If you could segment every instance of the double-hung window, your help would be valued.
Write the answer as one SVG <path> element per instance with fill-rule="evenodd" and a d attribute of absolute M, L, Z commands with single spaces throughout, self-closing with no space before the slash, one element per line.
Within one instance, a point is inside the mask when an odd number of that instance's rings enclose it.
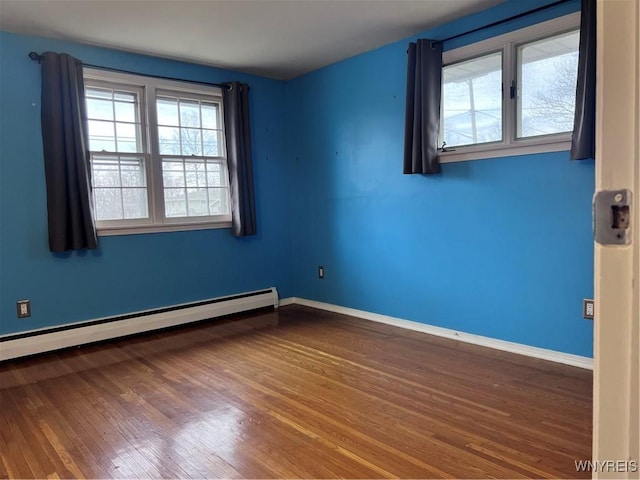
<path fill-rule="evenodd" d="M 85 91 L 87 110 L 92 181 L 96 222 L 100 234 L 116 234 L 226 227 L 230 225 L 229 185 L 224 137 L 222 96 L 220 88 L 85 68 Z"/>
<path fill-rule="evenodd" d="M 443 53 L 441 121 L 439 143 L 442 162 L 563 150 L 569 150 L 574 119 L 579 39 L 579 13 L 569 15 Z"/>

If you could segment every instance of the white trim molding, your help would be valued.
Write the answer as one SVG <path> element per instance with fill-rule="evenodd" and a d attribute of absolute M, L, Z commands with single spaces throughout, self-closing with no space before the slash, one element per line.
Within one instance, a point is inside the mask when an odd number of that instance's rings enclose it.
<path fill-rule="evenodd" d="M 640 6 L 638 1 L 619 1 L 597 0 L 596 93 L 595 192 L 629 190 L 629 227 L 627 231 L 631 241 L 626 245 L 608 245 L 594 242 L 594 340 L 593 441 L 592 456 L 594 464 L 592 479 L 624 478 L 640 479 L 640 375 L 640 135 Z M 611 459 L 635 461 L 635 468 L 609 470 L 602 466 Z"/>
<path fill-rule="evenodd" d="M 297 303 L 298 298 L 294 297 L 285 297 L 287 298 L 280 299 L 279 302 L 279 306 L 281 307 L 291 305 Z"/>
<path fill-rule="evenodd" d="M 581 356 L 492 338 L 468 333 L 380 314 L 297 297 L 290 297 L 280 300 L 280 306 L 295 304 L 351 316 L 415 331 L 499 350 L 586 369 L 593 370 L 593 358 Z"/>

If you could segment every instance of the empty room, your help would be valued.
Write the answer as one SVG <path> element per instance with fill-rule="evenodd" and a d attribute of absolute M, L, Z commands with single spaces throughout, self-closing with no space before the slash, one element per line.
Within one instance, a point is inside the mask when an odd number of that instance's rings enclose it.
<path fill-rule="evenodd" d="M 0 0 L 0 478 L 640 478 L 640 365 L 638 207 L 640 168 L 640 5 L 629 0 Z"/>

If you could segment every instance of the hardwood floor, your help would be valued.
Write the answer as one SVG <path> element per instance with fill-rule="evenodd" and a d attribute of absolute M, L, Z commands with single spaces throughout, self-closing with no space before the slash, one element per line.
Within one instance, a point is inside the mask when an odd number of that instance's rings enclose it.
<path fill-rule="evenodd" d="M 300 306 L 288 306 L 279 310 L 208 323 L 0 364 L 0 477 L 56 477 L 377 478 L 467 478 L 590 477 L 589 473 L 576 472 L 574 461 L 591 458 L 592 372 L 448 340 Z"/>

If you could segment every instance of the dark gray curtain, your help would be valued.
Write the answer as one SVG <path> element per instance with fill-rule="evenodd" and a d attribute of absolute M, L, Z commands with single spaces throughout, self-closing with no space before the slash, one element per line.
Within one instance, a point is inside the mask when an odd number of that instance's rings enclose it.
<path fill-rule="evenodd" d="M 578 71 L 576 95 L 576 106 L 570 158 L 574 160 L 595 158 L 595 110 L 596 58 L 596 0 L 582 0 Z"/>
<path fill-rule="evenodd" d="M 231 82 L 227 84 L 230 88 L 224 89 L 223 97 L 224 105 L 224 117 L 230 185 L 232 221 L 232 234 L 237 237 L 257 235 L 254 187 L 248 98 L 249 92 L 249 85 L 236 82 Z"/>
<path fill-rule="evenodd" d="M 86 109 L 82 65 L 80 61 L 68 55 L 47 52 L 42 55 L 41 120 L 47 194 L 49 244 L 51 252 L 97 248 L 97 239 L 93 211 L 89 157 L 89 146 L 86 122 Z"/>
<path fill-rule="evenodd" d="M 405 174 L 431 174 L 440 172 L 440 166 L 437 147 L 440 122 L 441 86 L 442 72 L 442 43 L 431 40 L 422 39 L 409 44 L 408 57 L 406 103 L 404 161 L 403 170 Z"/>

